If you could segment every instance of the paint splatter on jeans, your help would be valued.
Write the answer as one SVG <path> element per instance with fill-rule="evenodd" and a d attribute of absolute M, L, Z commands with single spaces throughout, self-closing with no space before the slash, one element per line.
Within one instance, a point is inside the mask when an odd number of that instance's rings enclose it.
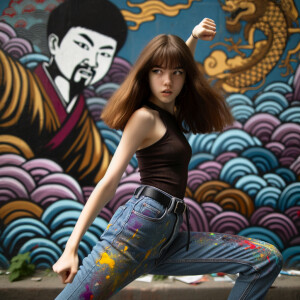
<path fill-rule="evenodd" d="M 159 203 L 148 197 L 141 196 L 137 200 L 134 196 L 123 206 L 118 209 L 112 218 L 105 231 L 89 256 L 84 259 L 81 267 L 72 283 L 67 285 L 56 300 L 79 299 L 87 300 L 94 299 L 107 299 L 138 277 L 144 274 L 177 275 L 196 275 L 220 272 L 231 274 L 240 274 L 232 290 L 228 299 L 262 299 L 282 268 L 282 257 L 278 250 L 272 245 L 259 240 L 226 234 L 203 232 L 191 232 L 190 247 L 186 252 L 187 233 L 179 231 L 183 217 L 170 212 Z"/>

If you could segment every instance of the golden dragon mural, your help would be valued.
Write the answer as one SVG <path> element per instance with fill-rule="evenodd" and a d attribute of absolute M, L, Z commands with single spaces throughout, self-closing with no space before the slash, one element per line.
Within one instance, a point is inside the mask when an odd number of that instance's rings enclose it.
<path fill-rule="evenodd" d="M 216 80 L 216 84 L 221 87 L 227 92 L 243 93 L 248 90 L 259 88 L 264 82 L 267 75 L 279 61 L 286 47 L 289 35 L 295 33 L 300 33 L 298 21 L 298 13 L 293 0 L 284 0 L 278 1 L 274 0 L 227 0 L 223 3 L 219 0 L 222 10 L 231 14 L 226 20 L 226 27 L 229 32 L 234 33 L 241 31 L 241 21 L 247 21 L 244 31 L 244 38 L 248 44 L 241 44 L 242 40 L 240 39 L 235 43 L 232 37 L 224 40 L 231 44 L 221 43 L 216 43 L 212 47 L 222 45 L 226 47 L 228 51 L 235 51 L 238 55 L 232 58 L 228 57 L 226 52 L 219 50 L 214 50 L 205 60 L 201 67 L 210 78 L 210 80 Z M 283 76 L 293 72 L 291 65 L 291 54 L 299 53 L 300 47 L 300 42 L 295 49 L 289 50 L 285 60 L 282 63 L 280 67 L 287 67 L 287 72 Z M 257 30 L 262 32 L 266 38 L 255 42 L 254 37 Z M 253 52 L 248 56 L 242 51 L 248 49 Z M 298 28 L 292 27 L 293 22 L 297 22 Z"/>
<path fill-rule="evenodd" d="M 142 3 L 132 3 L 129 1 L 126 2 L 129 7 L 140 9 L 138 13 L 134 13 L 127 10 L 123 10 L 121 11 L 126 21 L 133 23 L 135 25 L 129 25 L 129 30 L 138 30 L 141 24 L 145 22 L 153 21 L 156 14 L 160 14 L 165 15 L 171 17 L 177 16 L 182 9 L 187 9 L 191 7 L 192 2 L 199 1 L 202 0 L 188 0 L 188 4 L 182 4 L 168 5 L 162 1 L 154 0 L 149 0 Z"/>

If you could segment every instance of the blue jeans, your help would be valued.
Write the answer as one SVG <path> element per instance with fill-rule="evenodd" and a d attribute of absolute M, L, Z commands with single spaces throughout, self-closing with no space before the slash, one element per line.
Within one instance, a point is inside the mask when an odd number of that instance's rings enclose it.
<path fill-rule="evenodd" d="M 228 299 L 262 299 L 282 268 L 282 257 L 279 251 L 272 245 L 262 241 L 244 237 L 226 234 L 203 232 L 191 232 L 190 247 L 186 252 L 187 232 L 180 232 L 180 227 L 184 217 L 171 212 L 153 199 L 143 196 L 137 198 L 133 196 L 125 205 L 118 208 L 100 239 L 93 249 L 90 255 L 84 259 L 81 267 L 71 284 L 68 284 L 56 299 L 60 300 L 73 299 L 107 299 L 138 277 L 144 274 L 179 275 L 196 275 L 220 272 L 231 274 L 240 273 Z"/>

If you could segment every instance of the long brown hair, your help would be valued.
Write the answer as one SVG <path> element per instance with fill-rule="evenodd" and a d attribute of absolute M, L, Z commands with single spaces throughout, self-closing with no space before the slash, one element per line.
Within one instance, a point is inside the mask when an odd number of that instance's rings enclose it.
<path fill-rule="evenodd" d="M 118 90 L 113 94 L 106 106 L 101 116 L 105 123 L 112 128 L 123 130 L 127 122 L 135 110 L 146 104 L 151 94 L 148 77 L 151 69 L 156 66 L 175 68 L 179 66 L 185 70 L 186 74 L 185 83 L 175 102 L 176 116 L 179 125 L 184 132 L 203 133 L 222 130 L 227 125 L 233 123 L 233 118 L 222 95 L 211 87 L 198 68 L 190 50 L 182 39 L 173 35 L 158 35 L 149 42 L 141 53 L 135 64 L 125 80 Z"/>

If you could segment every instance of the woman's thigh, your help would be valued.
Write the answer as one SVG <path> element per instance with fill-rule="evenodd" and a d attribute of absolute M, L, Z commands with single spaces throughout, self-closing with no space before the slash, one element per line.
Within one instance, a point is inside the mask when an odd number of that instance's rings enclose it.
<path fill-rule="evenodd" d="M 161 259 L 157 267 L 152 272 L 153 274 L 180 275 L 187 275 L 206 274 L 218 272 L 222 272 L 234 274 L 236 273 L 245 272 L 251 268 L 258 270 L 268 266 L 268 264 L 276 264 L 280 267 L 282 262 L 280 253 L 274 246 L 268 243 L 258 240 L 235 235 L 218 233 L 200 232 L 191 232 L 190 248 L 186 252 L 186 247 L 187 232 L 180 232 L 168 250 Z"/>
<path fill-rule="evenodd" d="M 173 234 L 174 226 L 171 225 L 176 221 L 176 215 L 168 213 L 166 209 L 160 204 L 147 197 L 141 197 L 138 199 L 133 198 L 124 205 L 118 209 L 110 221 L 106 229 L 88 257 L 84 259 L 81 267 L 74 279 L 72 283 L 67 285 L 57 299 L 87 299 L 91 296 L 95 299 L 107 299 L 126 285 L 141 275 L 147 273 L 153 268 L 158 257 L 161 249 L 167 242 Z"/>

